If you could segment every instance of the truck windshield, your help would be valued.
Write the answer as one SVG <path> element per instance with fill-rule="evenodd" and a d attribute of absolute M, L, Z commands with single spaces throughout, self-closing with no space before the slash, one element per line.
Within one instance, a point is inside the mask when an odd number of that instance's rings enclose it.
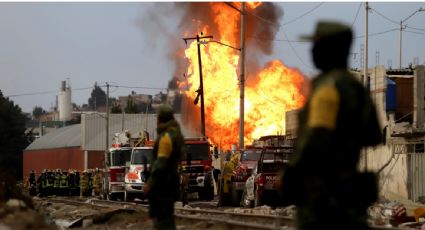
<path fill-rule="evenodd" d="M 195 160 L 209 160 L 209 146 L 206 142 L 206 144 L 186 144 L 186 155 L 187 159 L 186 160 Z"/>
<path fill-rule="evenodd" d="M 258 161 L 261 155 L 261 151 L 249 150 L 245 150 L 247 151 L 244 151 L 240 159 L 241 162 L 246 161 Z"/>
<path fill-rule="evenodd" d="M 132 159 L 131 164 L 149 164 L 151 160 L 152 156 L 152 149 L 134 149 L 133 151 L 133 155 Z"/>
<path fill-rule="evenodd" d="M 131 155 L 131 149 L 127 149 L 123 150 L 117 149 L 119 150 L 112 150 L 111 153 L 111 162 L 110 166 L 125 166 L 126 162 L 129 161 L 130 161 Z"/>

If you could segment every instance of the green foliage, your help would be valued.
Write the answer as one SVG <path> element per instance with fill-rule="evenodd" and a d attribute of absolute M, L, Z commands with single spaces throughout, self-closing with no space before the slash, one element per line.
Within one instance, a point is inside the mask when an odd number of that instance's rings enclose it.
<path fill-rule="evenodd" d="M 91 93 L 91 96 L 88 101 L 89 107 L 96 110 L 98 108 L 101 106 L 106 106 L 106 95 L 105 91 L 101 90 L 103 89 L 97 85 L 97 82 L 96 82 L 93 89 Z"/>
<path fill-rule="evenodd" d="M 118 104 L 120 103 L 113 103 L 111 107 L 111 113 L 115 114 L 118 113 L 122 113 L 122 110 L 120 105 Z"/>
<path fill-rule="evenodd" d="M 129 94 L 127 101 L 127 105 L 125 109 L 125 113 L 134 114 L 139 113 L 138 107 L 137 106 L 132 97 Z"/>
<path fill-rule="evenodd" d="M 22 151 L 29 143 L 25 134 L 25 126 L 27 118 L 22 112 L 20 107 L 14 104 L 14 102 L 9 100 L 9 98 L 5 98 L 0 90 L 0 144 L 1 148 L 0 153 L 0 170 L 6 170 L 12 175 L 17 178 L 22 178 L 22 164 L 23 166 L 22 157 Z"/>
<path fill-rule="evenodd" d="M 36 106 L 35 106 L 32 112 L 33 117 L 37 119 L 42 115 L 46 114 L 47 113 L 42 107 Z"/>

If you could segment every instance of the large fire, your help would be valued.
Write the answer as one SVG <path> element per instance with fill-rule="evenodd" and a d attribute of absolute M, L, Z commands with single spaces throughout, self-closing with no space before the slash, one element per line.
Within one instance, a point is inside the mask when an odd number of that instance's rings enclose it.
<path fill-rule="evenodd" d="M 269 62 L 259 73 L 246 73 L 248 82 L 245 88 L 245 118 L 244 139 L 247 144 L 264 135 L 271 135 L 285 132 L 285 112 L 301 107 L 305 101 L 305 96 L 300 92 L 304 81 L 304 76 L 297 70 L 286 67 L 281 61 L 276 60 Z M 230 149 L 232 144 L 236 144 L 238 139 L 240 95 L 239 86 L 239 51 L 216 43 L 211 42 L 201 46 L 202 65 L 204 92 L 206 134 L 212 141 L 223 149 Z M 200 21 L 200 30 L 205 35 L 209 35 L 210 28 L 215 27 L 219 34 L 213 34 L 215 41 L 235 46 L 239 44 L 240 36 L 238 32 L 240 25 L 240 13 L 223 3 L 210 3 L 211 11 L 214 16 L 214 21 L 209 24 Z M 184 85 L 190 89 L 185 92 L 192 101 L 196 98 L 199 85 L 199 73 L 197 43 L 193 41 L 185 51 L 185 56 L 189 61 L 187 73 L 188 78 Z M 252 10 L 261 4 L 255 3 L 248 3 L 247 10 Z"/>

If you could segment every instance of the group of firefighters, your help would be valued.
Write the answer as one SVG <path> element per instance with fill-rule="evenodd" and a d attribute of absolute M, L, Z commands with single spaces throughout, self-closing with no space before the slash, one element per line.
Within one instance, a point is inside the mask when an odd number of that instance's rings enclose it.
<path fill-rule="evenodd" d="M 73 170 L 71 169 L 62 171 L 61 169 L 52 170 L 44 169 L 40 175 L 36 179 L 36 172 L 31 170 L 27 183 L 27 187 L 30 195 L 43 197 L 48 196 L 76 196 L 85 197 L 94 195 L 98 197 L 101 193 L 102 185 L 102 175 L 100 169 L 93 169 L 85 170 L 81 173 L 77 170 Z"/>

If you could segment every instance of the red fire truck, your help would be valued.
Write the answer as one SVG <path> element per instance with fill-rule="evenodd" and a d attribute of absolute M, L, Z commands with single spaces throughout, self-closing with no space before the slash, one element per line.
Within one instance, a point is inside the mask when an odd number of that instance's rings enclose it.
<path fill-rule="evenodd" d="M 125 186 L 125 182 L 126 162 L 129 162 L 131 157 L 132 147 L 122 147 L 118 144 L 114 144 L 114 146 L 109 149 L 108 156 L 107 169 L 106 176 L 109 178 L 104 178 L 105 184 L 104 182 L 105 187 L 104 187 L 106 194 L 106 199 L 111 200 L 124 199 Z"/>
<path fill-rule="evenodd" d="M 182 165 L 182 201 L 187 203 L 187 194 L 197 192 L 200 199 L 207 200 L 212 200 L 214 197 L 214 192 L 213 177 L 212 173 L 213 169 L 212 164 L 212 155 L 211 146 L 208 140 L 202 136 L 198 138 L 185 138 L 186 153 L 184 158 L 181 163 Z"/>

